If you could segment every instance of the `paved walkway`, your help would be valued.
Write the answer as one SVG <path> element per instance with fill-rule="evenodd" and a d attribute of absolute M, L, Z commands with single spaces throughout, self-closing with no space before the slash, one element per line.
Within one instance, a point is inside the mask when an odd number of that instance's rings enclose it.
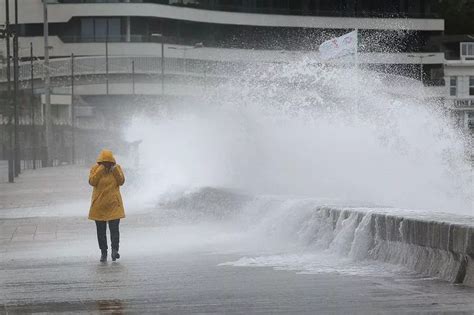
<path fill-rule="evenodd" d="M 376 262 L 373 266 L 373 274 L 360 275 L 331 273 L 299 274 L 295 271 L 277 271 L 270 268 L 242 268 L 219 265 L 225 262 L 234 261 L 244 256 L 264 255 L 271 251 L 261 244 L 257 253 L 240 246 L 232 233 L 220 226 L 196 225 L 166 226 L 159 220 L 159 209 L 137 212 L 131 211 L 121 225 L 121 260 L 102 264 L 98 262 L 99 254 L 95 237 L 95 225 L 87 219 L 90 188 L 86 185 L 87 169 L 78 167 L 59 167 L 25 172 L 15 184 L 0 184 L 0 314 L 68 312 L 90 314 L 112 313 L 159 314 L 331 314 L 415 313 L 460 312 L 471 314 L 474 310 L 474 289 L 452 285 L 403 271 L 388 273 Z"/>
<path fill-rule="evenodd" d="M 40 168 L 36 170 L 24 170 L 20 176 L 15 179 L 15 183 L 0 182 L 0 209 L 22 208 L 44 206 L 72 202 L 70 201 L 84 200 L 88 199 L 90 195 L 90 187 L 87 182 L 88 176 L 88 168 L 77 166 L 59 166 L 61 167 L 44 168 Z"/>

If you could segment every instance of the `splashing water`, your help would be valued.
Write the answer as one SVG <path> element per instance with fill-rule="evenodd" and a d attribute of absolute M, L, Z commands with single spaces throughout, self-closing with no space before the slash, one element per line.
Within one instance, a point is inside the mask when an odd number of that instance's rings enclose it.
<path fill-rule="evenodd" d="M 166 193 L 182 189 L 207 186 L 236 188 L 255 194 L 301 195 L 359 201 L 382 205 L 470 213 L 470 170 L 461 133 L 452 126 L 447 114 L 437 104 L 425 101 L 423 87 L 414 80 L 347 68 L 336 68 L 314 65 L 307 60 L 286 64 L 259 65 L 247 70 L 224 83 L 211 89 L 207 89 L 204 97 L 173 104 L 174 111 L 161 111 L 154 117 L 136 116 L 127 132 L 128 139 L 141 139 L 140 158 L 145 169 L 137 199 L 154 202 Z"/>

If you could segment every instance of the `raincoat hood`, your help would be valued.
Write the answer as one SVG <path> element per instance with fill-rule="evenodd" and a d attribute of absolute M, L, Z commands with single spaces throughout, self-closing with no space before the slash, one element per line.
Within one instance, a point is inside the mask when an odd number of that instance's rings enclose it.
<path fill-rule="evenodd" d="M 111 162 L 115 164 L 116 162 L 116 161 L 113 155 L 112 151 L 108 150 L 102 150 L 99 155 L 97 159 L 97 163 L 102 162 Z"/>

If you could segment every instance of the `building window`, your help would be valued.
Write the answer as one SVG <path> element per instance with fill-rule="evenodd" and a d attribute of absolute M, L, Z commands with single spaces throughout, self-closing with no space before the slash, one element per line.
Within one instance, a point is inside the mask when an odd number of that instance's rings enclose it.
<path fill-rule="evenodd" d="M 474 128 L 474 113 L 470 112 L 468 112 L 467 115 L 467 127 L 470 128 Z"/>
<path fill-rule="evenodd" d="M 461 43 L 461 59 L 472 59 L 474 56 L 474 42 L 465 42 Z"/>
<path fill-rule="evenodd" d="M 456 96 L 457 94 L 457 77 L 455 76 L 451 76 L 450 79 L 450 96 Z"/>
<path fill-rule="evenodd" d="M 81 32 L 82 40 L 86 42 L 93 41 L 94 39 L 94 19 L 92 18 L 85 18 L 81 20 Z"/>
<path fill-rule="evenodd" d="M 83 42 L 90 42 L 97 41 L 102 42 L 107 39 L 110 41 L 120 41 L 121 31 L 121 22 L 120 18 L 81 18 L 81 38 Z"/>
<path fill-rule="evenodd" d="M 474 76 L 470 76 L 469 79 L 469 94 L 470 96 L 474 96 Z"/>

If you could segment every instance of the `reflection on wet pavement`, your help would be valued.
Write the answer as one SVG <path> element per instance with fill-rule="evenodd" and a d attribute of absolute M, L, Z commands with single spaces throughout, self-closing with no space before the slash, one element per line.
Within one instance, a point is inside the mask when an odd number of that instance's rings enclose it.
<path fill-rule="evenodd" d="M 1 289 L 0 306 L 8 314 L 68 312 L 91 314 L 178 314 L 215 313 L 219 314 L 282 313 L 289 314 L 342 313 L 370 314 L 374 313 L 437 312 L 471 312 L 474 308 L 474 289 L 450 285 L 444 282 L 406 274 L 391 277 L 377 275 L 353 276 L 335 274 L 298 274 L 293 271 L 276 271 L 271 268 L 238 268 L 230 266 L 217 266 L 223 262 L 237 260 L 241 255 L 206 252 L 160 255 L 141 257 L 127 255 L 120 263 L 99 264 L 97 257 L 73 258 L 57 258 L 46 260 L 18 260 L 3 264 L 0 274 Z"/>
<path fill-rule="evenodd" d="M 102 311 L 100 312 L 105 312 L 113 314 L 123 314 L 124 309 L 124 304 L 119 300 L 99 300 L 101 301 L 97 301 L 97 310 Z"/>

